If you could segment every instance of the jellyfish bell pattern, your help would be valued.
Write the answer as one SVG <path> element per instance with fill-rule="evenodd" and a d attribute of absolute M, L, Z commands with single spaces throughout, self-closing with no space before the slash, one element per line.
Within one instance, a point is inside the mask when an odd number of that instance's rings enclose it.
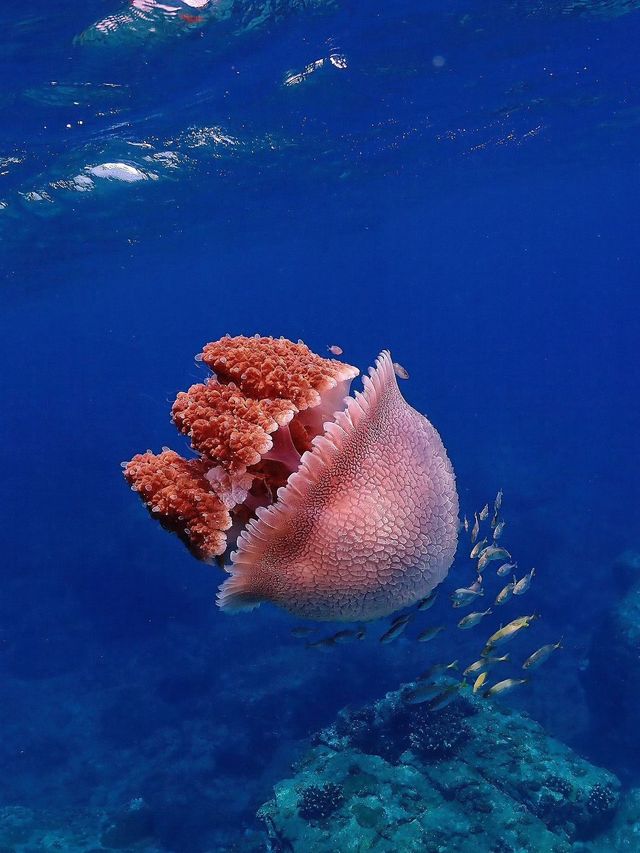
<path fill-rule="evenodd" d="M 458 522 L 458 503 L 453 470 L 439 435 L 428 420 L 406 403 L 399 390 L 390 355 L 384 350 L 363 380 L 364 390 L 349 397 L 350 384 L 360 371 L 344 362 L 315 355 L 304 343 L 266 337 L 226 337 L 206 345 L 198 358 L 212 370 L 210 379 L 178 394 L 172 410 L 173 423 L 190 441 L 196 456 L 187 460 L 171 450 L 141 453 L 124 465 L 124 476 L 157 521 L 179 536 L 197 559 L 223 564 L 229 576 L 219 590 L 218 605 L 225 611 L 247 610 L 269 601 L 297 616 L 317 620 L 367 620 L 381 617 L 428 595 L 445 577 L 456 553 Z"/>

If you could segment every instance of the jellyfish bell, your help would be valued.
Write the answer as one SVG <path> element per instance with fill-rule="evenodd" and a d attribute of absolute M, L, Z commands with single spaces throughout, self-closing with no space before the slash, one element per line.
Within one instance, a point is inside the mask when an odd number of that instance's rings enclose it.
<path fill-rule="evenodd" d="M 363 391 L 347 397 L 358 370 L 347 364 L 315 355 L 303 343 L 271 338 L 227 337 L 206 346 L 200 359 L 214 371 L 211 379 L 177 395 L 172 417 L 177 428 L 189 437 L 197 458 L 186 460 L 169 450 L 135 456 L 125 467 L 125 478 L 164 527 L 177 533 L 199 560 L 223 559 L 229 576 L 219 589 L 218 605 L 227 612 L 246 610 L 268 601 L 295 615 L 316 620 L 366 620 L 381 617 L 424 598 L 446 577 L 457 546 L 458 503 L 453 470 L 439 435 L 430 422 L 407 403 L 400 393 L 389 352 L 383 352 L 363 380 Z"/>

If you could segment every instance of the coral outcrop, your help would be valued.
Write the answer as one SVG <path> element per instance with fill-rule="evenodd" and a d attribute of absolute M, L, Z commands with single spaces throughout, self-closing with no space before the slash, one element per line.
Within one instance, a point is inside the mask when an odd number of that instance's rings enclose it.
<path fill-rule="evenodd" d="M 334 725 L 316 734 L 312 750 L 297 767 L 296 775 L 276 785 L 274 799 L 262 806 L 258 816 L 294 849 L 326 853 L 340 851 L 418 851 L 422 853 L 482 851 L 546 851 L 552 853 L 597 847 L 588 846 L 610 824 L 617 810 L 620 785 L 614 774 L 589 764 L 566 746 L 547 736 L 541 726 L 522 714 L 471 695 L 461 696 L 442 710 L 431 711 L 426 704 L 414 706 L 405 704 L 401 690 L 359 710 L 342 712 Z M 329 789 L 335 794 L 330 808 L 317 809 L 311 814 L 299 805 L 309 794 Z"/>
<path fill-rule="evenodd" d="M 629 766 L 628 755 L 640 752 L 640 732 L 636 703 L 629 698 L 640 695 L 640 554 L 628 550 L 617 559 L 612 570 L 619 587 L 627 592 L 608 613 L 593 635 L 583 682 L 592 720 L 592 742 L 599 745 L 602 753 L 614 758 L 622 771 Z"/>

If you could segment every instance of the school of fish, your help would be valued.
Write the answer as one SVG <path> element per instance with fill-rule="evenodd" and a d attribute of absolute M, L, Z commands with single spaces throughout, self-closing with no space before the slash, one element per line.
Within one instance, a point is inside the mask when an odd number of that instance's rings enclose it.
<path fill-rule="evenodd" d="M 433 664 L 416 678 L 415 683 L 404 688 L 402 695 L 404 702 L 412 705 L 426 703 L 434 711 L 444 708 L 465 690 L 487 699 L 502 696 L 527 683 L 528 677 L 506 677 L 488 684 L 492 668 L 514 663 L 509 654 L 496 655 L 495 651 L 522 634 L 539 618 L 536 613 L 516 617 L 501 625 L 486 640 L 477 660 L 469 664 L 457 678 L 458 661 Z M 495 572 L 496 578 L 512 577 L 494 596 L 492 605 L 483 610 L 475 610 L 464 615 L 457 623 L 458 629 L 473 630 L 497 608 L 502 608 L 528 592 L 536 573 L 534 568 L 517 578 L 518 561 L 514 561 L 509 551 L 498 542 L 502 537 L 506 523 L 501 516 L 503 492 L 499 490 L 491 508 L 488 503 L 473 515 L 473 524 L 466 515 L 460 525 L 469 536 L 471 548 L 469 556 L 475 563 L 475 577 L 468 585 L 455 588 L 449 597 L 453 609 L 465 609 L 485 595 L 484 575 L 492 563 L 500 563 Z M 381 644 L 393 643 L 403 635 L 419 614 L 432 609 L 438 597 L 438 588 L 411 609 L 392 618 L 378 639 Z M 362 625 L 352 629 L 342 629 L 329 636 L 307 641 L 307 647 L 326 650 L 342 644 L 363 639 L 366 633 Z M 534 671 L 548 660 L 563 645 L 559 642 L 545 644 L 529 654 L 520 666 L 527 673 Z M 446 629 L 444 625 L 432 625 L 420 628 L 414 639 L 421 643 L 433 641 Z M 307 637 L 315 629 L 304 625 L 293 628 L 291 633 L 297 637 Z M 484 524 L 491 516 L 485 536 L 480 538 Z"/>

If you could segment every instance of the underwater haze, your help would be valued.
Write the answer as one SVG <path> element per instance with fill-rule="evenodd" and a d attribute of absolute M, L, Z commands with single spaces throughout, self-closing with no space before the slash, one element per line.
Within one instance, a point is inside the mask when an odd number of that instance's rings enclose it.
<path fill-rule="evenodd" d="M 0 607 L 0 852 L 137 850 L 143 853 L 354 853 L 399 851 L 588 853 L 640 850 L 640 472 L 639 293 L 640 173 L 640 4 L 634 0 L 166 0 L 34 0 L 0 7 L 0 333 L 2 593 Z M 122 476 L 121 463 L 146 450 L 191 452 L 169 417 L 176 394 L 208 376 L 194 356 L 225 335 L 283 337 L 366 371 L 386 348 L 398 364 L 403 398 L 436 427 L 455 472 L 461 523 L 456 557 L 435 599 L 368 622 L 313 622 L 266 602 L 251 612 L 228 614 L 215 605 L 224 570 L 194 558 L 179 539 L 154 522 Z M 507 643 L 487 639 L 524 615 L 536 616 Z M 501 560 L 469 554 L 483 538 L 507 551 Z M 479 681 L 487 656 L 509 653 Z M 457 668 L 424 674 L 431 666 L 456 662 Z"/>

